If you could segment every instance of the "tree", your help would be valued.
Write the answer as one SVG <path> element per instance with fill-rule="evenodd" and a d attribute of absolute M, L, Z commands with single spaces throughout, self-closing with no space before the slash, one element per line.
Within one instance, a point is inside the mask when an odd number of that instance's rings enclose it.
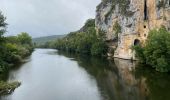
<path fill-rule="evenodd" d="M 163 28 L 161 28 L 157 31 L 158 30 L 154 30 L 149 33 L 149 35 L 146 45 L 144 52 L 144 54 L 146 58 L 146 64 L 148 64 L 154 67 L 157 71 L 166 72 L 170 71 L 170 65 L 169 67 L 170 63 L 170 34 L 166 29 L 162 27 Z"/>
<path fill-rule="evenodd" d="M 4 42 L 5 40 L 3 36 L 6 31 L 6 28 L 7 24 L 5 22 L 6 19 L 3 15 L 1 11 L 0 13 L 0 70 L 4 69 L 6 65 L 6 64 L 3 60 L 4 55 L 5 57 L 4 51 L 5 53 Z"/>
<path fill-rule="evenodd" d="M 97 56 L 99 56 L 106 55 L 108 48 L 105 42 L 101 41 L 95 41 L 97 42 L 93 43 L 91 50 L 91 54 Z"/>
<path fill-rule="evenodd" d="M 4 39 L 4 37 L 3 36 L 6 31 L 6 29 L 7 23 L 5 21 L 6 19 L 3 15 L 1 11 L 0 14 L 0 42 L 1 44 Z"/>
<path fill-rule="evenodd" d="M 170 63 L 170 33 L 163 27 L 158 30 L 153 30 L 149 32 L 149 34 L 148 38 L 146 42 L 146 45 L 143 47 L 135 47 L 136 53 L 139 59 L 140 60 L 144 60 L 144 64 L 145 62 L 146 64 L 151 66 L 157 70 L 158 71 L 162 72 L 166 72 L 170 71 L 170 65 L 169 67 Z"/>
<path fill-rule="evenodd" d="M 3 16 L 1 12 L 0 13 L 0 76 L 5 73 L 14 65 L 21 61 L 22 59 L 30 54 L 31 54 L 32 50 L 33 50 L 31 40 L 32 40 L 30 36 L 26 33 L 22 33 L 19 35 L 18 36 L 4 37 L 5 31 L 6 33 L 6 28 L 7 24 L 5 22 L 6 18 Z M 8 94 L 10 90 L 13 90 L 21 84 L 19 82 L 11 83 L 2 82 L 1 78 L 0 80 L 0 96 L 3 93 Z M 6 92 L 8 93 L 5 93 Z"/>
<path fill-rule="evenodd" d="M 30 44 L 31 46 L 32 42 L 32 39 L 30 35 L 29 37 L 29 34 L 25 32 L 23 32 L 17 36 L 19 41 L 20 41 L 21 44 Z"/>
<path fill-rule="evenodd" d="M 105 42 L 104 42 L 106 37 L 105 36 L 105 32 L 101 31 L 100 30 L 97 35 L 96 31 L 95 26 L 95 21 L 94 19 L 91 19 L 87 20 L 84 26 L 79 30 L 81 31 L 73 32 L 72 32 L 65 37 L 61 39 L 55 40 L 57 41 L 51 41 L 54 43 L 47 43 L 46 47 L 56 48 L 56 49 L 60 50 L 64 50 L 69 52 L 73 52 L 87 54 L 98 56 L 105 55 L 107 51 L 107 46 Z M 51 44 L 53 45 L 50 45 Z"/>

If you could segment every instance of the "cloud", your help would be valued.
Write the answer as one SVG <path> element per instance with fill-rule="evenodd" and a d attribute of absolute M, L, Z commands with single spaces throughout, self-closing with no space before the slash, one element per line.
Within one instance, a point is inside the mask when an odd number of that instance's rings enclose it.
<path fill-rule="evenodd" d="M 8 35 L 15 35 L 21 32 L 27 32 L 34 37 L 35 37 L 60 34 L 65 34 L 69 32 L 78 30 L 84 23 L 88 18 L 94 18 L 96 6 L 100 3 L 100 0 L 1 0 L 0 3 L 0 9 L 7 18 L 8 28 Z"/>

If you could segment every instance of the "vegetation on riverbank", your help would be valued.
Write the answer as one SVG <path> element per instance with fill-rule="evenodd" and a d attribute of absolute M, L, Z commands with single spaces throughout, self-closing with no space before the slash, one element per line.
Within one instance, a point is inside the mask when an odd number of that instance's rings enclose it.
<path fill-rule="evenodd" d="M 40 46 L 45 44 L 45 43 L 59 39 L 60 39 L 66 36 L 67 35 L 53 35 L 49 36 L 45 36 L 31 39 L 33 40 L 32 41 L 34 45 L 34 46 L 38 47 L 42 47 Z"/>
<path fill-rule="evenodd" d="M 0 95 L 4 95 L 12 93 L 15 89 L 16 88 L 20 86 L 22 84 L 20 82 L 16 82 L 8 83 L 1 81 L 0 82 Z"/>
<path fill-rule="evenodd" d="M 42 46 L 45 48 L 53 48 L 64 51 L 77 53 L 94 55 L 97 56 L 101 56 L 106 55 L 106 54 L 108 51 L 108 46 L 106 45 L 105 38 L 105 34 L 104 32 L 100 30 L 97 35 L 97 33 L 95 27 L 95 23 L 94 19 L 89 19 L 85 24 L 83 28 L 76 32 L 72 32 L 65 37 L 61 39 L 59 39 L 55 41 L 49 42 Z M 149 32 L 149 35 L 145 45 L 144 46 L 140 45 L 137 45 L 132 48 L 136 50 L 136 55 L 141 63 L 151 66 L 160 72 L 169 72 L 170 70 L 170 66 L 169 68 L 170 62 L 170 33 L 163 27 L 158 30 L 156 30 L 156 29 Z"/>
<path fill-rule="evenodd" d="M 4 35 L 6 31 L 7 23 L 5 23 L 6 18 L 3 16 L 1 12 L 0 13 L 0 75 L 5 74 L 7 73 L 9 69 L 13 67 L 14 65 L 21 62 L 22 60 L 23 59 L 31 54 L 33 50 L 32 39 L 27 33 L 24 33 L 24 32 L 16 36 L 5 37 Z M 7 93 L 8 90 L 13 90 L 18 86 L 19 82 L 10 83 L 2 82 L 1 80 L 3 79 L 0 79 L 1 83 L 0 81 L 0 95 L 3 94 Z"/>
<path fill-rule="evenodd" d="M 157 71 L 164 72 L 169 72 L 170 70 L 170 65 L 169 67 L 170 63 L 170 32 L 169 32 L 163 27 L 158 30 L 156 30 L 156 29 L 149 32 L 149 34 L 148 38 L 146 42 L 146 45 L 143 47 L 140 45 L 135 46 L 134 48 L 136 51 L 136 55 L 141 63 L 143 63 L 151 66 L 157 70 Z"/>
<path fill-rule="evenodd" d="M 95 20 L 93 19 L 89 19 L 85 24 L 80 30 L 76 32 L 72 32 L 65 37 L 61 39 L 59 39 L 55 41 L 46 43 L 43 47 L 52 48 L 69 52 L 72 52 L 84 54 L 88 54 L 97 56 L 101 56 L 106 55 L 108 47 L 107 46 L 104 40 L 105 38 L 104 32 L 102 31 L 99 32 L 99 34 L 96 34 L 95 25 Z"/>

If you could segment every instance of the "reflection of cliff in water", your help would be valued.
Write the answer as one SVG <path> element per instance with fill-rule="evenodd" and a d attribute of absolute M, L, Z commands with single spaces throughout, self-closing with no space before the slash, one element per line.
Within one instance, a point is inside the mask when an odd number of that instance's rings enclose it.
<path fill-rule="evenodd" d="M 148 91 L 147 88 L 147 84 L 146 86 L 145 81 L 146 80 L 144 77 L 136 79 L 136 78 L 133 71 L 135 64 L 127 60 L 115 59 L 114 58 L 115 62 L 104 58 L 100 58 L 85 56 L 81 55 L 81 56 L 73 54 L 59 52 L 57 53 L 73 59 L 71 60 L 73 60 L 77 61 L 79 65 L 87 71 L 92 77 L 93 78 L 95 78 L 98 84 L 99 90 L 100 88 L 101 96 L 102 96 L 104 100 L 147 100 Z"/>
<path fill-rule="evenodd" d="M 135 75 L 134 71 L 136 66 L 136 63 L 132 63 L 131 61 L 127 60 L 117 59 L 115 58 L 114 60 L 117 67 L 119 71 L 119 79 L 122 89 L 122 95 L 125 97 L 122 99 L 129 100 L 148 100 L 149 91 L 147 87 L 147 86 L 146 82 L 145 84 L 146 78 L 142 77 L 140 78 L 136 78 Z"/>

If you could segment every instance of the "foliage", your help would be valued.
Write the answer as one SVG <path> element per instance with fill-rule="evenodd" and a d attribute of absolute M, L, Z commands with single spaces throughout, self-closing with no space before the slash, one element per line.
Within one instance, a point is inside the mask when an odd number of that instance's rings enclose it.
<path fill-rule="evenodd" d="M 95 27 L 95 20 L 93 19 L 88 19 L 85 24 L 83 28 L 86 30 L 90 27 Z"/>
<path fill-rule="evenodd" d="M 50 47 L 55 48 L 59 50 L 64 50 L 64 51 L 80 53 L 85 54 L 96 55 L 101 56 L 106 54 L 107 50 L 107 46 L 104 41 L 105 35 L 104 37 L 104 32 L 103 34 L 101 30 L 97 36 L 95 28 L 95 23 L 94 19 L 88 19 L 83 28 L 76 32 L 72 32 L 65 37 L 61 39 L 59 39 L 55 41 L 49 42 L 42 47 Z"/>
<path fill-rule="evenodd" d="M 113 29 L 115 32 L 116 38 L 118 38 L 118 34 L 121 33 L 122 30 L 121 27 L 117 21 L 116 21 L 113 27 Z"/>
<path fill-rule="evenodd" d="M 0 81 L 0 95 L 5 95 L 10 93 L 14 91 L 15 89 L 15 88 L 19 87 L 21 83 L 19 82 L 5 83 L 7 82 Z"/>
<path fill-rule="evenodd" d="M 98 41 L 96 42 L 92 45 L 91 52 L 92 55 L 105 55 L 107 51 L 108 47 L 106 46 L 105 42 L 101 41 Z"/>
<path fill-rule="evenodd" d="M 6 37 L 6 43 L 4 45 L 4 50 L 5 50 L 3 54 L 5 55 L 3 57 L 6 62 L 10 64 L 14 64 L 21 61 L 22 59 L 23 58 L 29 55 L 30 55 L 33 50 L 32 40 L 30 36 L 26 33 L 22 33 L 17 36 L 10 37 Z"/>
<path fill-rule="evenodd" d="M 0 37 L 2 40 L 2 35 L 5 33 L 6 29 L 7 23 L 5 23 L 6 18 L 2 15 L 2 12 L 0 12 Z"/>
<path fill-rule="evenodd" d="M 50 36 L 47 36 L 35 38 L 32 39 L 32 42 L 35 44 L 33 45 L 37 47 L 43 45 L 47 42 L 53 41 L 57 39 L 60 39 L 66 36 L 67 35 L 54 35 Z"/>
<path fill-rule="evenodd" d="M 137 45 L 132 48 L 133 49 L 137 52 L 135 52 L 136 54 L 137 59 L 138 58 L 140 63 L 145 63 L 146 59 L 145 61 L 144 49 L 141 45 Z"/>
<path fill-rule="evenodd" d="M 146 45 L 143 47 L 140 46 L 136 47 L 135 46 L 136 53 L 138 58 L 148 65 L 152 66 L 154 68 L 158 71 L 162 72 L 166 72 L 170 71 L 170 65 L 169 67 L 170 63 L 170 33 L 163 27 L 158 30 L 153 30 L 149 32 L 149 34 L 148 38 L 146 42 Z"/>
<path fill-rule="evenodd" d="M 23 32 L 20 34 L 19 33 L 17 37 L 19 42 L 23 45 L 27 44 L 31 45 L 32 43 L 32 38 L 27 34 L 29 33 Z"/>
<path fill-rule="evenodd" d="M 3 16 L 1 12 L 0 13 L 0 76 L 1 76 L 7 72 L 13 65 L 19 62 L 25 57 L 26 57 L 31 54 L 31 52 L 33 51 L 32 38 L 28 35 L 29 34 L 24 32 L 16 36 L 4 37 L 5 31 L 6 33 L 6 28 L 7 24 L 5 22 L 6 18 Z M 8 94 L 14 91 L 14 89 L 18 87 L 21 84 L 18 82 L 9 83 L 1 81 L 3 79 L 0 79 L 0 95 L 4 94 Z"/>
<path fill-rule="evenodd" d="M 5 20 L 6 19 L 2 14 L 1 12 L 0 14 L 0 41 L 1 39 L 0 44 L 0 73 L 6 72 L 9 68 L 9 66 L 13 65 L 19 62 L 25 57 L 31 54 L 31 53 L 33 49 L 32 42 L 32 38 L 27 34 L 29 33 L 22 33 L 17 36 L 4 37 L 4 35 L 6 31 L 6 27 L 7 23 L 6 25 Z"/>

